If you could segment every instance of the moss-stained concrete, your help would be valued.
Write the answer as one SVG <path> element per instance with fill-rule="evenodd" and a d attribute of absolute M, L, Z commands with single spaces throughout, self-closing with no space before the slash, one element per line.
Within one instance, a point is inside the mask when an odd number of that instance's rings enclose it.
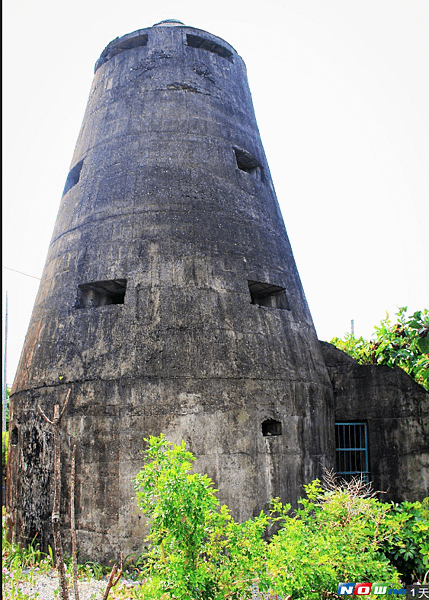
<path fill-rule="evenodd" d="M 90 558 L 102 562 L 140 549 L 146 529 L 133 497 L 133 478 L 140 469 L 144 437 L 163 433 L 175 443 L 184 438 L 197 458 L 196 468 L 213 476 L 220 498 L 242 520 L 264 509 L 272 495 L 294 504 L 303 491 L 301 486 L 322 473 L 322 466 L 334 467 L 334 394 L 291 250 L 256 123 L 244 62 L 228 43 L 204 31 L 178 24 L 140 30 L 112 41 L 98 61 L 87 107 L 71 164 L 30 325 L 12 392 L 7 502 L 13 536 L 26 543 L 36 535 L 45 549 L 51 538 L 52 435 L 36 410 L 39 403 L 49 417 L 55 404 L 62 404 L 69 388 L 72 394 L 62 424 L 63 479 L 62 513 L 65 532 L 68 527 L 68 490 L 71 447 L 77 443 L 76 513 L 80 559 Z"/>

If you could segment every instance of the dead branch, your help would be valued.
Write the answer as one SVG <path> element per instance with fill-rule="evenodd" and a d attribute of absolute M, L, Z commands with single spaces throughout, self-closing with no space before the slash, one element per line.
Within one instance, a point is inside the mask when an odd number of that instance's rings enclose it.
<path fill-rule="evenodd" d="M 76 527 L 75 520 L 75 467 L 76 449 L 76 445 L 73 446 L 71 465 L 70 492 L 70 514 L 72 549 L 73 575 L 73 584 L 75 600 L 79 600 L 78 582 L 77 559 Z"/>
<path fill-rule="evenodd" d="M 337 475 L 331 468 L 330 470 L 324 467 L 323 476 L 322 486 L 325 491 L 336 491 L 338 488 L 338 480 Z"/>
<path fill-rule="evenodd" d="M 113 580 L 116 574 L 117 569 L 117 565 L 115 564 L 114 564 L 111 572 L 109 578 L 107 586 L 103 595 L 103 600 L 106 600 L 109 594 L 111 588 L 113 584 Z"/>
<path fill-rule="evenodd" d="M 122 575 L 123 569 L 124 554 L 121 551 L 121 556 L 120 569 L 116 578 L 115 577 L 117 570 L 117 564 L 115 563 L 110 574 L 107 586 L 103 596 L 103 600 L 107 600 L 109 593 L 111 588 L 117 585 Z"/>
<path fill-rule="evenodd" d="M 37 407 L 41 415 L 44 419 L 47 422 L 51 425 L 59 425 L 63 415 L 67 406 L 71 391 L 72 390 L 68 390 L 63 408 L 61 412 L 61 414 L 59 414 L 59 407 L 57 404 L 54 408 L 54 416 L 53 420 L 50 420 L 45 414 L 39 404 Z"/>
<path fill-rule="evenodd" d="M 325 466 L 324 468 L 322 487 L 324 491 L 331 492 L 345 492 L 352 498 L 373 498 L 385 492 L 380 491 L 376 491 L 373 489 L 372 482 L 367 482 L 359 475 L 352 477 L 350 481 L 343 479 L 339 479 L 338 475 L 332 470 L 328 470 Z"/>
<path fill-rule="evenodd" d="M 47 417 L 39 405 L 37 407 L 41 415 L 53 428 L 54 444 L 54 480 L 55 484 L 52 515 L 52 519 L 54 539 L 54 543 L 56 558 L 56 565 L 58 572 L 62 600 L 69 600 L 62 545 L 60 530 L 60 505 L 61 483 L 61 461 L 60 448 L 59 429 L 61 420 L 68 402 L 71 390 L 68 390 L 63 409 L 60 414 L 59 404 L 54 406 L 54 415 L 52 421 Z"/>

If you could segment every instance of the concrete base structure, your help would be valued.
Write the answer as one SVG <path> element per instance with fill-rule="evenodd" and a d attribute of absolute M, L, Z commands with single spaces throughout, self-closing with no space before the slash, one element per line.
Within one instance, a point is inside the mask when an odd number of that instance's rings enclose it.
<path fill-rule="evenodd" d="M 335 403 L 335 422 L 354 422 L 365 423 L 367 430 L 367 445 L 370 479 L 375 490 L 383 491 L 382 500 L 387 501 L 400 502 L 404 500 L 413 501 L 420 501 L 429 494 L 429 394 L 399 367 L 393 369 L 387 366 L 361 365 L 355 360 L 330 344 L 322 343 L 322 350 L 333 387 Z"/>

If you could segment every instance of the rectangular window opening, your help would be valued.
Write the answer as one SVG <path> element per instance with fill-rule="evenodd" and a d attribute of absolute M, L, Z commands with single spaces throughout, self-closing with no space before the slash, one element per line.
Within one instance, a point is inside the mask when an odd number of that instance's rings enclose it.
<path fill-rule="evenodd" d="M 225 47 L 218 44 L 206 38 L 190 34 L 187 34 L 187 46 L 194 48 L 198 48 L 209 51 L 218 55 L 232 62 L 233 62 L 233 53 Z"/>
<path fill-rule="evenodd" d="M 266 419 L 262 424 L 262 434 L 264 437 L 277 436 L 282 435 L 282 423 L 274 419 Z"/>
<path fill-rule="evenodd" d="M 14 426 L 11 431 L 10 438 L 10 444 L 13 445 L 17 445 L 18 443 L 18 430 L 17 426 Z"/>
<path fill-rule="evenodd" d="M 148 33 L 128 38 L 114 46 L 114 50 L 120 52 L 132 49 L 138 47 L 143 47 L 147 45 L 148 39 Z"/>
<path fill-rule="evenodd" d="M 290 310 L 285 288 L 271 284 L 248 280 L 249 291 L 251 298 L 251 303 L 261 306 L 271 308 Z"/>
<path fill-rule="evenodd" d="M 70 171 L 67 177 L 63 193 L 63 196 L 75 185 L 77 184 L 80 178 L 80 175 L 84 160 L 83 159 L 77 163 Z"/>
<path fill-rule="evenodd" d="M 261 181 L 263 176 L 263 170 L 260 164 L 250 153 L 243 149 L 237 147 L 233 147 L 235 155 L 237 166 L 239 169 L 251 175 L 256 179 Z"/>
<path fill-rule="evenodd" d="M 119 54 L 125 51 L 133 49 L 139 47 L 143 47 L 147 45 L 148 41 L 148 34 L 143 34 L 132 37 L 130 37 L 118 43 L 113 42 L 107 46 L 96 63 L 95 65 L 94 72 L 95 72 L 104 64 Z"/>
<path fill-rule="evenodd" d="M 338 475 L 344 480 L 349 481 L 354 477 L 361 477 L 363 481 L 369 483 L 368 441 L 367 434 L 367 424 L 362 422 L 357 423 L 335 423 L 336 449 L 336 470 Z"/>
<path fill-rule="evenodd" d="M 114 280 L 100 281 L 87 283 L 78 285 L 78 297 L 75 308 L 82 308 L 99 307 L 114 304 L 124 304 L 125 295 L 127 283 L 127 279 L 116 279 Z"/>

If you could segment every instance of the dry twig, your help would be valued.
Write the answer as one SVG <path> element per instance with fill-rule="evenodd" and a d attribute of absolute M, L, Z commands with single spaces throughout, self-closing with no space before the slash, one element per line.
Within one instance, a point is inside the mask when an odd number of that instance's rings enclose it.
<path fill-rule="evenodd" d="M 39 405 L 37 407 L 44 420 L 52 426 L 54 438 L 54 465 L 55 483 L 52 516 L 52 520 L 54 536 L 54 543 L 56 558 L 56 565 L 58 572 L 62 600 L 69 600 L 62 545 L 60 531 L 60 505 L 61 483 L 60 471 L 61 463 L 59 433 L 59 427 L 68 402 L 71 390 L 68 390 L 63 408 L 60 414 L 59 405 L 54 405 L 54 415 L 52 421 L 47 417 Z"/>
<path fill-rule="evenodd" d="M 323 489 L 328 492 L 333 492 L 338 491 L 345 492 L 353 498 L 373 498 L 380 494 L 386 492 L 376 491 L 375 492 L 372 486 L 372 482 L 367 482 L 359 475 L 352 477 L 350 481 L 343 479 L 339 479 L 338 475 L 333 470 L 329 470 L 324 467 L 322 486 Z"/>
<path fill-rule="evenodd" d="M 116 586 L 120 579 L 122 575 L 123 569 L 124 554 L 121 551 L 121 556 L 120 569 L 116 578 L 115 577 L 115 576 L 117 572 L 117 564 L 114 564 L 114 565 L 110 574 L 110 575 L 106 589 L 103 596 L 103 600 L 107 600 L 110 590 L 112 587 Z"/>
<path fill-rule="evenodd" d="M 73 584 L 75 600 L 79 600 L 78 580 L 77 561 L 76 527 L 75 520 L 75 469 L 76 447 L 74 444 L 72 454 L 70 488 L 70 521 L 71 531 L 72 551 L 73 573 Z"/>

